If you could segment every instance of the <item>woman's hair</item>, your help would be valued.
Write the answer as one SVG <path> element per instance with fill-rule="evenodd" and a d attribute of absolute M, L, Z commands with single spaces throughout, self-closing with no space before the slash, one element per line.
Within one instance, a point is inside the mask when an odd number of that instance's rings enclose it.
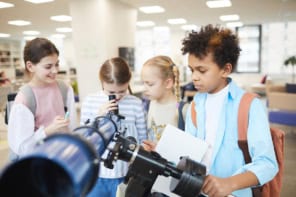
<path fill-rule="evenodd" d="M 181 102 L 180 91 L 179 70 L 170 57 L 166 56 L 156 56 L 148 60 L 144 63 L 144 66 L 153 66 L 158 68 L 160 72 L 160 77 L 165 80 L 169 78 L 170 78 L 173 80 L 174 84 L 174 94 L 176 95 L 178 103 L 180 100 Z"/>
<path fill-rule="evenodd" d="M 99 72 L 99 78 L 101 82 L 109 83 L 113 84 L 122 85 L 130 82 L 132 74 L 131 73 L 130 68 L 128 64 L 124 59 L 119 57 L 114 57 L 116 58 L 112 58 L 105 61 L 102 65 Z M 129 91 L 131 92 L 130 88 Z"/>
<path fill-rule="evenodd" d="M 225 28 L 221 28 L 218 26 L 214 26 L 210 24 L 201 28 L 199 32 L 192 31 L 182 42 L 183 46 L 182 50 L 183 54 L 188 53 L 202 59 L 209 53 L 213 54 L 214 61 L 217 63 L 220 68 L 224 67 L 226 63 L 231 63 L 233 68 L 232 71 L 234 71 L 237 64 L 238 59 L 241 50 L 239 46 L 239 41 L 237 35 L 233 33 L 230 29 Z"/>
<path fill-rule="evenodd" d="M 24 48 L 23 57 L 25 65 L 28 60 L 34 64 L 36 64 L 40 62 L 42 58 L 55 54 L 59 55 L 59 51 L 58 50 L 52 42 L 45 38 L 36 38 L 32 40 L 27 42 Z M 26 66 L 26 71 L 28 71 L 27 68 Z"/>

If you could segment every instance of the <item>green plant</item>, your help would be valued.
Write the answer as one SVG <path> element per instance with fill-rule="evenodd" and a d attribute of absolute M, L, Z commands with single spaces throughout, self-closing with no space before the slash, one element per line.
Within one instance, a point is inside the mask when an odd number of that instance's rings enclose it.
<path fill-rule="evenodd" d="M 284 65 L 287 66 L 291 65 L 292 67 L 292 82 L 295 83 L 295 74 L 294 70 L 295 72 L 294 67 L 296 64 L 296 57 L 294 56 L 292 56 L 288 58 L 284 61 Z"/>

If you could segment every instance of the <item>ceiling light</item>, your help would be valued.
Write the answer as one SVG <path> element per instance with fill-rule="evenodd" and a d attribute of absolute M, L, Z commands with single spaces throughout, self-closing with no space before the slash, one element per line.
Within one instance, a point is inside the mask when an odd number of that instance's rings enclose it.
<path fill-rule="evenodd" d="M 71 21 L 72 19 L 72 17 L 71 16 L 63 15 L 59 15 L 57 16 L 53 16 L 49 18 L 52 20 L 62 22 Z"/>
<path fill-rule="evenodd" d="M 243 26 L 243 23 L 241 22 L 230 22 L 225 24 L 227 25 L 225 26 L 230 27 L 239 27 Z"/>
<path fill-rule="evenodd" d="M 62 27 L 60 28 L 56 28 L 56 30 L 57 32 L 66 33 L 72 32 L 72 28 L 66 27 Z"/>
<path fill-rule="evenodd" d="M 24 40 L 28 41 L 32 40 L 36 38 L 35 36 L 26 36 L 25 35 Z"/>
<path fill-rule="evenodd" d="M 0 37 L 3 38 L 11 37 L 10 36 L 10 34 L 2 33 L 0 33 Z"/>
<path fill-rule="evenodd" d="M 50 36 L 53 38 L 65 38 L 67 36 L 63 34 L 54 34 Z"/>
<path fill-rule="evenodd" d="M 235 15 L 224 15 L 220 16 L 220 20 L 223 21 L 235 21 L 240 19 L 239 15 L 233 14 Z"/>
<path fill-rule="evenodd" d="M 4 2 L 0 2 L 0 8 L 5 8 L 14 7 L 14 4 Z"/>
<path fill-rule="evenodd" d="M 157 13 L 161 13 L 165 11 L 166 10 L 162 7 L 158 6 L 143 6 L 145 7 L 140 7 L 139 10 L 144 13 L 148 14 Z"/>
<path fill-rule="evenodd" d="M 28 30 L 30 31 L 23 31 L 23 34 L 26 35 L 32 35 L 33 36 L 38 35 L 41 33 L 38 31 Z"/>
<path fill-rule="evenodd" d="M 8 21 L 8 24 L 13 25 L 20 26 L 24 26 L 32 24 L 30 23 L 32 22 L 21 20 L 14 20 L 12 21 Z"/>
<path fill-rule="evenodd" d="M 197 25 L 183 25 L 181 28 L 186 31 L 197 30 Z"/>
<path fill-rule="evenodd" d="M 207 1 L 206 3 L 209 8 L 217 8 L 226 7 L 230 7 L 232 5 L 230 0 L 209 0 L 211 1 Z"/>
<path fill-rule="evenodd" d="M 54 1 L 55 0 L 23 0 L 25 1 L 36 4 L 46 3 Z"/>
<path fill-rule="evenodd" d="M 138 21 L 136 24 L 137 26 L 142 27 L 148 27 L 153 26 L 156 24 L 152 21 Z"/>
<path fill-rule="evenodd" d="M 174 19 L 168 19 L 168 23 L 171 24 L 175 25 L 176 24 L 185 24 L 187 21 L 185 19 L 181 18 L 178 18 Z"/>

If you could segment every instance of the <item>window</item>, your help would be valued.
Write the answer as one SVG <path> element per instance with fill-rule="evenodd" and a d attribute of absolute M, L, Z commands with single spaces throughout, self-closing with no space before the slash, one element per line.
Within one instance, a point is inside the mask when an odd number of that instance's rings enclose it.
<path fill-rule="evenodd" d="M 240 40 L 241 53 L 236 70 L 236 72 L 260 73 L 261 69 L 261 25 L 246 25 L 248 26 L 238 27 L 237 30 L 238 36 Z"/>

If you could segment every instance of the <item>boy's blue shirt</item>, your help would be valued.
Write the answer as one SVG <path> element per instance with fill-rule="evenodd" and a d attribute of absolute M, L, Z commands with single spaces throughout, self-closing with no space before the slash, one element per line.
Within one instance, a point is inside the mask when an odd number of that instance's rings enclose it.
<path fill-rule="evenodd" d="M 216 139 L 213 152 L 211 169 L 210 169 L 209 174 L 219 177 L 227 177 L 247 171 L 252 171 L 257 177 L 260 183 L 263 184 L 272 179 L 278 171 L 278 167 L 273 147 L 266 110 L 261 101 L 257 98 L 252 101 L 249 113 L 248 136 L 247 135 L 248 140 L 249 152 L 252 158 L 252 163 L 245 164 L 243 155 L 241 150 L 238 146 L 238 110 L 240 101 L 245 91 L 240 88 L 229 78 L 229 86 L 228 93 L 223 105 L 218 127 Z M 193 125 L 191 117 L 191 110 L 187 110 L 185 131 L 203 140 L 205 139 L 205 104 L 207 96 L 207 93 L 197 93 L 194 98 L 197 121 L 197 128 Z M 252 196 L 250 188 L 249 188 L 232 192 L 236 196 Z"/>

